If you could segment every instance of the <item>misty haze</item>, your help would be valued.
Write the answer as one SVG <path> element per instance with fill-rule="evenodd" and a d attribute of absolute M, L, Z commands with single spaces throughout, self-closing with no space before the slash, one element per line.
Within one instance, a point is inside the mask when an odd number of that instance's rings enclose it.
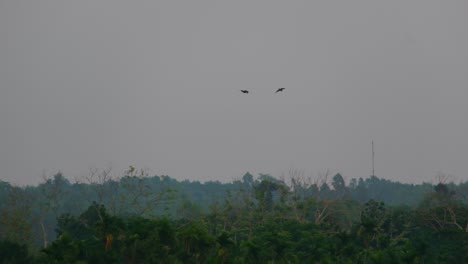
<path fill-rule="evenodd" d="M 0 1 L 0 262 L 29 263 L 390 263 L 467 263 L 468 235 L 468 2 L 424 0 L 406 1 L 209 1 Z"/>

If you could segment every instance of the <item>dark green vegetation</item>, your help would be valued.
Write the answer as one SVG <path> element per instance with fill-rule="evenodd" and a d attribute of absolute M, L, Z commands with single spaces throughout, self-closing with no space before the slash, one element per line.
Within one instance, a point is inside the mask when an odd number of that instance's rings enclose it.
<path fill-rule="evenodd" d="M 318 180 L 307 179 L 297 172 L 291 172 L 287 183 L 264 174 L 257 179 L 248 173 L 240 180 L 225 184 L 214 182 L 203 183 L 186 181 L 180 182 L 166 176 L 149 177 L 131 167 L 126 176 L 117 180 L 110 179 L 108 171 L 94 171 L 85 183 L 71 183 L 59 174 L 37 186 L 20 188 L 0 181 L 0 263 L 388 263 L 468 263 L 468 182 L 458 184 L 414 185 L 391 182 L 374 176 L 367 179 L 351 180 L 347 186 L 340 173 L 329 179 L 326 174 Z"/>

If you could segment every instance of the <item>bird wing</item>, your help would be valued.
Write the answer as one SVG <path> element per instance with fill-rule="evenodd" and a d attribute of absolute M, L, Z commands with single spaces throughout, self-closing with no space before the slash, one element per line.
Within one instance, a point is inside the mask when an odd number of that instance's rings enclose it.
<path fill-rule="evenodd" d="M 275 93 L 283 91 L 285 88 L 281 88 L 277 89 L 277 91 Z"/>

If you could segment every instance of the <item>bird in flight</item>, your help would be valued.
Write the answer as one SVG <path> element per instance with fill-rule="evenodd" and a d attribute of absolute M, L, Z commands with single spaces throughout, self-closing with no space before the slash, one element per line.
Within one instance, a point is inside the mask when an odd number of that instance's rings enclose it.
<path fill-rule="evenodd" d="M 277 89 L 277 91 L 275 93 L 281 92 L 286 89 L 284 88 L 281 88 Z"/>
<path fill-rule="evenodd" d="M 250 92 L 247 90 L 239 90 L 243 93 L 248 94 Z"/>

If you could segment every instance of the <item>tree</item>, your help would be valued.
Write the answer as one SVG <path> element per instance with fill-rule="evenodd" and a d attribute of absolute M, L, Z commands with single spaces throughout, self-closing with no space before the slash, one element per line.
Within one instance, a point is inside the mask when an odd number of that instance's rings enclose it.
<path fill-rule="evenodd" d="M 247 174 L 246 172 L 242 178 L 243 182 L 243 183 L 250 187 L 253 186 L 254 182 L 254 177 L 253 179 L 252 173 L 251 175 L 248 171 Z"/>
<path fill-rule="evenodd" d="M 378 246 L 380 236 L 383 232 L 383 227 L 386 215 L 386 210 L 383 202 L 378 202 L 374 200 L 370 200 L 365 204 L 364 209 L 361 213 L 361 224 L 358 232 L 358 236 L 362 237 L 365 247 L 368 248 L 373 241 L 378 243 L 374 246 Z"/>
<path fill-rule="evenodd" d="M 42 232 L 42 239 L 43 247 L 47 247 L 49 240 L 49 235 L 53 229 L 53 227 L 56 223 L 56 219 L 58 216 L 59 212 L 64 196 L 64 192 L 66 192 L 66 188 L 70 186 L 70 182 L 66 179 L 60 171 L 54 175 L 52 179 L 44 176 L 44 182 L 37 187 L 41 190 L 42 198 L 37 200 L 40 202 L 39 208 L 40 207 L 42 213 L 39 217 L 39 224 L 41 228 Z"/>
<path fill-rule="evenodd" d="M 0 241 L 0 263 L 10 263 L 25 264 L 34 263 L 34 259 L 30 254 L 26 245 L 13 242 L 6 240 L 2 240 L 4 241 Z"/>
<path fill-rule="evenodd" d="M 256 199 L 260 202 L 260 206 L 262 210 L 271 211 L 273 207 L 273 202 L 274 204 L 273 197 L 275 192 L 279 192 L 281 201 L 284 201 L 284 198 L 287 193 L 287 187 L 283 183 L 276 180 L 273 180 L 267 177 L 261 177 L 262 181 L 254 187 L 255 195 Z"/>
<path fill-rule="evenodd" d="M 332 185 L 335 191 L 337 199 L 338 198 L 342 198 L 346 193 L 346 185 L 344 180 L 340 173 L 337 173 L 333 178 Z"/>
<path fill-rule="evenodd" d="M 468 206 L 462 203 L 454 191 L 449 189 L 447 185 L 443 183 L 439 183 L 434 188 L 434 192 L 427 195 L 426 199 L 420 204 L 418 212 L 421 222 L 435 230 L 439 230 L 455 228 L 461 231 L 468 232 Z"/>
<path fill-rule="evenodd" d="M 32 220 L 31 222 L 33 200 L 31 195 L 21 188 L 8 185 L 2 187 L 6 189 L 6 198 L 0 206 L 0 239 L 6 239 L 12 242 L 31 245 L 34 239 L 32 231 Z"/>
<path fill-rule="evenodd" d="M 198 221 L 194 222 L 189 222 L 178 231 L 177 236 L 181 244 L 180 259 L 185 263 L 204 263 L 207 259 L 210 254 L 213 254 L 213 250 L 215 250 L 215 244 L 216 240 L 212 235 L 208 233 L 206 228 L 205 223 Z"/>

